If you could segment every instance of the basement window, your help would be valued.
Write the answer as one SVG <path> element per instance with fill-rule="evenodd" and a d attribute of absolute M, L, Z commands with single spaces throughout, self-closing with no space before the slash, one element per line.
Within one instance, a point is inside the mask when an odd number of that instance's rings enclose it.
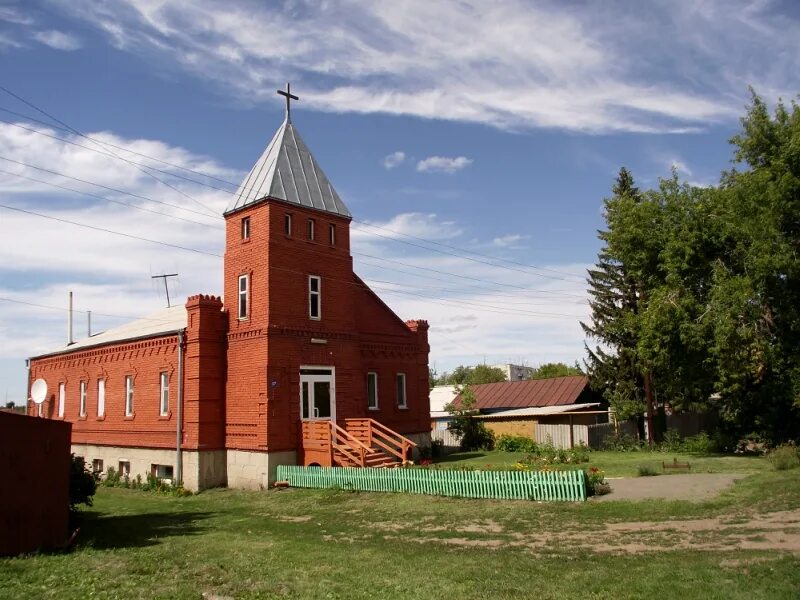
<path fill-rule="evenodd" d="M 368 407 L 369 410 L 378 410 L 379 407 L 378 402 L 378 376 L 376 372 L 369 372 L 367 375 L 367 385 Z"/>
<path fill-rule="evenodd" d="M 241 221 L 241 238 L 244 240 L 248 240 L 250 237 L 250 217 L 244 217 Z"/>
<path fill-rule="evenodd" d="M 321 278 L 318 276 L 309 276 L 309 318 L 313 320 L 321 320 Z"/>
<path fill-rule="evenodd" d="M 151 475 L 156 478 L 160 480 L 165 480 L 171 482 L 173 478 L 173 473 L 174 473 L 172 465 L 167 465 L 151 464 Z"/>

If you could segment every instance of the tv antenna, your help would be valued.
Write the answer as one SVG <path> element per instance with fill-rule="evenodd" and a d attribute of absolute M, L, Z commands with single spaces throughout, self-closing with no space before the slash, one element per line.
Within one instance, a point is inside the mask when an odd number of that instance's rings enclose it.
<path fill-rule="evenodd" d="M 176 273 L 172 274 L 164 274 L 151 276 L 151 279 L 155 279 L 162 278 L 164 283 L 165 289 L 167 302 L 167 306 L 170 307 L 170 301 L 168 285 L 167 281 L 169 277 L 176 277 L 179 275 Z"/>

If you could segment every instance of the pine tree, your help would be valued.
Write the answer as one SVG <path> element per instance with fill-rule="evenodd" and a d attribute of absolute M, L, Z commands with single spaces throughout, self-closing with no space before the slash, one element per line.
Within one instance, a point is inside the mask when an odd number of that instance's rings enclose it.
<path fill-rule="evenodd" d="M 598 232 L 598 237 L 605 243 L 598 255 L 598 262 L 588 273 L 591 314 L 591 324 L 581 323 L 585 334 L 601 343 L 593 349 L 586 345 L 587 356 L 586 365 L 593 387 L 601 390 L 619 418 L 626 419 L 647 412 L 649 439 L 654 441 L 652 376 L 638 364 L 636 349 L 638 341 L 637 316 L 640 312 L 644 287 L 626 264 L 622 250 L 615 247 L 612 229 L 619 216 L 639 204 L 643 200 L 630 172 L 623 166 L 612 189 L 613 197 L 605 200 L 604 216 L 609 226 L 608 230 Z"/>

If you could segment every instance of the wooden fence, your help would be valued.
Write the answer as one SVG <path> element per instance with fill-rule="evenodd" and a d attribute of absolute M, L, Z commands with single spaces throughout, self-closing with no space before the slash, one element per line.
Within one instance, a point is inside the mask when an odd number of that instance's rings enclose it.
<path fill-rule="evenodd" d="M 604 423 L 588 425 L 550 424 L 537 424 L 535 428 L 535 441 L 540 444 L 551 443 L 556 447 L 566 449 L 583 444 L 593 449 L 601 449 L 606 438 L 614 435 L 618 430 L 620 434 L 636 435 L 635 423 L 623 422 L 616 425 L 612 423 Z"/>
<path fill-rule="evenodd" d="M 431 440 L 441 441 L 445 450 L 452 451 L 460 447 L 460 437 L 453 432 L 445 428 L 443 429 L 434 429 L 431 433 Z"/>
<path fill-rule="evenodd" d="M 277 475 L 279 480 L 288 481 L 291 487 L 322 488 L 337 487 L 350 490 L 382 492 L 399 492 L 458 497 L 496 499 L 526 499 L 540 501 L 586 501 L 586 481 L 584 470 L 553 471 L 549 472 L 515 471 L 477 471 L 442 470 L 414 468 L 374 469 L 342 468 L 338 467 L 324 468 L 278 465 Z"/>

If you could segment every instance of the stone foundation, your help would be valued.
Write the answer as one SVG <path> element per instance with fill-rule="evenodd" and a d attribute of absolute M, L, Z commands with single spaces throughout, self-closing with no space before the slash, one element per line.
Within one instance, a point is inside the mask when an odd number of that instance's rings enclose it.
<path fill-rule="evenodd" d="M 427 432 L 401 434 L 416 444 L 418 448 L 414 448 L 412 454 L 412 460 L 416 462 L 420 459 L 419 450 L 420 447 L 431 447 L 431 431 L 425 431 Z"/>
<path fill-rule="evenodd" d="M 297 465 L 297 455 L 295 451 L 272 452 L 244 451 L 228 449 L 227 454 L 228 487 L 240 489 L 266 489 L 276 481 L 277 465 Z"/>
<path fill-rule="evenodd" d="M 71 451 L 75 454 L 83 457 L 88 468 L 92 468 L 93 461 L 98 459 L 103 461 L 103 470 L 105 474 L 110 466 L 119 471 L 121 461 L 128 462 L 130 466 L 130 477 L 134 478 L 140 474 L 143 480 L 152 472 L 152 465 L 162 465 L 173 468 L 174 473 L 176 462 L 176 450 L 165 449 L 141 448 L 72 444 Z M 182 453 L 182 467 L 183 485 L 187 490 L 196 491 L 226 484 L 226 450 L 203 451 L 185 450 Z"/>

